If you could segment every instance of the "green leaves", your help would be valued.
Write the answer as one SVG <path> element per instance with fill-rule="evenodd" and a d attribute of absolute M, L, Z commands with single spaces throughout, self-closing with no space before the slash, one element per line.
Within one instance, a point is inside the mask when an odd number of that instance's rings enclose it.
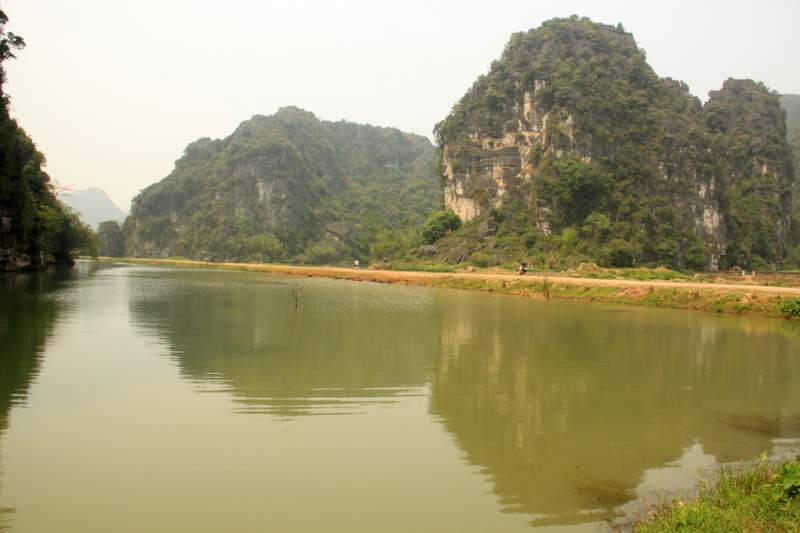
<path fill-rule="evenodd" d="M 800 495 L 800 457 L 793 462 L 785 464 L 778 475 L 774 476 L 777 487 L 773 495 L 773 500 L 790 499 Z M 799 303 L 800 300 L 794 300 Z"/>
<path fill-rule="evenodd" d="M 783 301 L 781 307 L 782 311 L 787 317 L 791 318 L 800 319 L 800 299 L 795 298 L 793 299 L 787 299 Z"/>
<path fill-rule="evenodd" d="M 560 223 L 562 227 L 581 224 L 593 212 L 598 210 L 606 204 L 606 195 L 610 181 L 607 175 L 597 170 L 590 164 L 581 160 L 578 156 L 568 155 L 554 163 L 550 175 L 542 178 L 543 193 L 554 198 L 560 212 Z"/>
<path fill-rule="evenodd" d="M 11 50 L 24 48 L 25 44 L 23 38 L 10 32 L 6 33 L 4 27 L 8 20 L 8 19 L 4 12 L 0 9 L 0 61 L 15 57 L 11 51 Z"/>
<path fill-rule="evenodd" d="M 104 256 L 111 257 L 124 257 L 124 241 L 125 237 L 118 222 L 114 220 L 109 220 L 100 223 L 98 227 L 98 236 L 100 240 L 100 248 L 99 253 Z"/>
<path fill-rule="evenodd" d="M 693 270 L 701 271 L 705 269 L 709 254 L 708 246 L 700 239 L 696 231 L 693 231 L 688 238 L 689 246 L 685 255 L 687 267 Z"/>
<path fill-rule="evenodd" d="M 453 231 L 459 228 L 462 222 L 459 216 L 451 210 L 447 210 L 438 212 L 428 217 L 422 229 L 423 244 L 432 244 L 446 235 L 449 231 Z"/>

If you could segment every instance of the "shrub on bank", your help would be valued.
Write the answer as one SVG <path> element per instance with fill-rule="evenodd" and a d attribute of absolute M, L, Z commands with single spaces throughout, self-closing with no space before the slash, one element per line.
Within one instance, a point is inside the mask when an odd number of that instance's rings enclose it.
<path fill-rule="evenodd" d="M 790 318 L 800 319 L 800 299 L 787 299 L 782 302 L 781 307 L 782 310 L 785 315 Z"/>
<path fill-rule="evenodd" d="M 738 471 L 731 467 L 722 467 L 713 480 L 705 480 L 699 488 L 696 499 L 688 500 L 675 500 L 663 506 L 649 517 L 633 525 L 634 533 L 663 533 L 677 531 L 719 533 L 737 531 L 797 532 L 800 521 L 800 498 L 797 494 L 797 489 L 800 485 L 800 460 L 775 463 L 764 460 L 763 455 L 761 460 Z"/>

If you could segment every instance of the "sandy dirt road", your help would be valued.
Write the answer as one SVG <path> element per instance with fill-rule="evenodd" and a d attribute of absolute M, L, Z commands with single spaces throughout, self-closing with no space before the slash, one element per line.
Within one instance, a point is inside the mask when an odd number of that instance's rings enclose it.
<path fill-rule="evenodd" d="M 358 270 L 350 268 L 302 266 L 297 267 L 278 265 L 262 265 L 231 263 L 226 265 L 241 267 L 254 270 L 260 266 L 268 272 L 301 276 L 338 277 L 366 279 L 375 279 L 386 281 L 420 278 L 449 277 L 470 279 L 505 280 L 520 280 L 532 282 L 540 282 L 545 279 L 545 275 L 541 273 L 529 273 L 524 276 L 518 276 L 514 273 L 480 272 L 454 273 L 422 272 L 362 269 Z M 723 282 L 664 281 L 658 280 L 644 281 L 611 279 L 575 278 L 558 274 L 548 274 L 546 278 L 549 282 L 558 283 L 584 284 L 604 286 L 683 288 L 708 291 L 723 291 L 745 293 L 761 293 L 795 295 L 800 296 L 800 288 L 779 287 L 758 285 L 757 282 L 738 284 Z"/>

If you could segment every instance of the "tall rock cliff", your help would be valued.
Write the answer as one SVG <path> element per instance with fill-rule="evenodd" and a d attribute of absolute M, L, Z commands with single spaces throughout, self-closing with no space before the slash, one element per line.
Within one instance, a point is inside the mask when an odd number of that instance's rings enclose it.
<path fill-rule="evenodd" d="M 296 258 L 306 261 L 329 262 L 357 256 L 355 245 L 361 222 L 370 211 L 378 211 L 389 226 L 422 223 L 426 214 L 437 209 L 439 193 L 434 170 L 435 149 L 428 139 L 393 129 L 342 122 L 319 121 L 312 113 L 288 106 L 272 116 L 256 116 L 242 123 L 230 137 L 221 140 L 201 139 L 189 145 L 169 176 L 146 189 L 134 199 L 131 215 L 123 226 L 128 235 L 126 255 L 155 257 L 176 255 L 209 260 L 270 260 Z"/>
<path fill-rule="evenodd" d="M 653 72 L 631 34 L 623 29 L 575 17 L 551 20 L 525 33 L 514 34 L 488 74 L 480 77 L 435 130 L 441 153 L 439 165 L 446 205 L 466 221 L 486 214 L 489 209 L 516 203 L 531 211 L 536 230 L 549 235 L 571 227 L 580 230 L 601 215 L 607 219 L 606 242 L 625 243 L 624 253 L 611 255 L 610 263 L 623 264 L 661 262 L 672 266 L 714 269 L 735 264 L 782 263 L 790 221 L 791 163 L 778 96 L 754 81 L 728 80 L 704 107 L 683 82 L 660 78 Z"/>

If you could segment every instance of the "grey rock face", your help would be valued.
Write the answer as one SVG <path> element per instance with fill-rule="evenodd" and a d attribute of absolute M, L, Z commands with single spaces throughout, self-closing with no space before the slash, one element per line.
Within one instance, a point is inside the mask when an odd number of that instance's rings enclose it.
<path fill-rule="evenodd" d="M 418 248 L 419 255 L 424 256 L 434 256 L 441 252 L 436 246 L 430 245 L 423 245 Z"/>
<path fill-rule="evenodd" d="M 447 256 L 447 262 L 451 264 L 455 264 L 462 263 L 466 261 L 470 254 L 469 248 L 464 245 L 458 245 L 451 249 Z"/>
<path fill-rule="evenodd" d="M 488 218 L 479 225 L 477 230 L 479 239 L 482 242 L 492 237 L 496 234 L 497 226 L 496 221 L 492 218 Z"/>

